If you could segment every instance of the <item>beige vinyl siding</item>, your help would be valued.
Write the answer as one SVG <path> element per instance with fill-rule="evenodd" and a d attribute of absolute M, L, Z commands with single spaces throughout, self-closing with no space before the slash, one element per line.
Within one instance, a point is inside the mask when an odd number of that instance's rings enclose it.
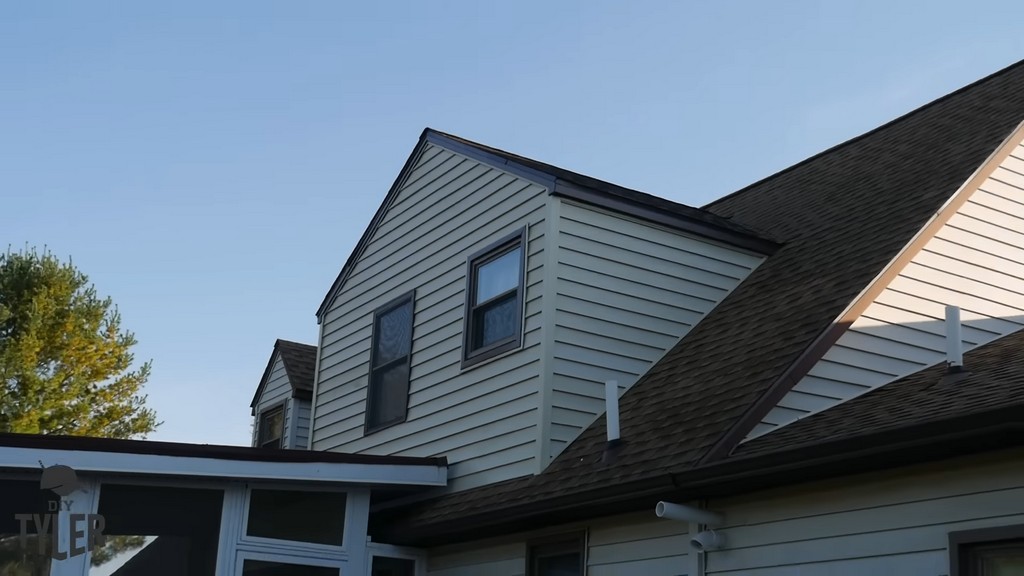
<path fill-rule="evenodd" d="M 1024 328 L 1024 147 L 1018 146 L 898 275 L 811 370 L 765 417 L 748 437 L 755 437 L 864 393 L 945 359 L 945 305 L 961 306 L 963 346 L 966 350 Z"/>
<path fill-rule="evenodd" d="M 1018 450 L 880 474 L 864 475 L 815 485 L 749 495 L 737 500 L 711 502 L 712 508 L 724 511 L 728 525 L 719 529 L 726 538 L 727 548 L 707 554 L 707 575 L 767 576 L 798 574 L 806 576 L 859 576 L 865 574 L 910 574 L 933 575 L 948 574 L 948 532 L 1024 523 L 1024 453 Z"/>
<path fill-rule="evenodd" d="M 291 395 L 292 389 L 285 370 L 284 365 L 279 355 L 276 356 L 270 375 L 266 384 L 255 407 L 256 411 L 254 431 L 252 442 L 254 446 L 258 443 L 260 416 L 265 410 L 284 405 L 284 431 L 282 441 L 283 446 L 288 446 L 289 417 L 290 417 L 287 401 Z"/>
<path fill-rule="evenodd" d="M 745 278 L 762 261 L 763 257 L 672 231 L 656 225 L 563 200 L 559 208 L 555 320 L 552 357 L 547 371 L 550 384 L 550 413 L 548 461 L 557 454 L 604 410 L 604 381 L 615 379 L 624 391 Z"/>
<path fill-rule="evenodd" d="M 361 453 L 449 457 L 450 488 L 461 489 L 531 473 L 535 470 L 539 396 L 542 269 L 545 242 L 545 188 L 432 145 L 427 146 L 386 213 L 331 307 L 324 315 L 313 449 Z M 462 371 L 461 363 L 467 256 L 524 226 L 528 227 L 523 348 Z M 364 436 L 363 430 L 373 309 L 410 290 L 416 290 L 408 419 L 404 423 Z"/>
<path fill-rule="evenodd" d="M 687 573 L 688 532 L 686 523 L 668 521 L 655 518 L 652 511 L 598 519 L 588 524 L 575 524 L 551 527 L 542 531 L 510 535 L 501 539 L 462 543 L 428 550 L 428 576 L 477 576 L 481 575 L 520 576 L 525 575 L 529 542 L 557 535 L 587 534 L 587 575 L 592 576 L 676 576 Z"/>

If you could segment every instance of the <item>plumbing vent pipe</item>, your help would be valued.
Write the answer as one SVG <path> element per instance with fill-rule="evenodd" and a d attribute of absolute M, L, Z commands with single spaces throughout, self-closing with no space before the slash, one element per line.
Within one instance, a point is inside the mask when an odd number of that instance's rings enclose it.
<path fill-rule="evenodd" d="M 620 438 L 618 391 L 618 384 L 616 380 L 608 380 L 605 382 L 606 404 L 606 418 L 607 440 L 610 445 L 618 442 Z"/>
<path fill-rule="evenodd" d="M 945 311 L 947 362 L 948 372 L 952 373 L 961 371 L 963 367 L 963 350 L 961 332 L 960 308 L 956 306 L 946 306 Z"/>

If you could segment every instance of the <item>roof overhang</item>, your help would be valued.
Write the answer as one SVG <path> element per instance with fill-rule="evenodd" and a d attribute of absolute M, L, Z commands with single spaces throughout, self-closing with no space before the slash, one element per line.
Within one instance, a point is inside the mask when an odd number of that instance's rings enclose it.
<path fill-rule="evenodd" d="M 673 474 L 665 473 L 598 489 L 567 494 L 556 498 L 542 498 L 506 509 L 499 507 L 433 523 L 402 522 L 400 514 L 385 510 L 390 527 L 377 526 L 394 543 L 423 546 L 456 540 L 475 539 L 647 509 L 653 513 L 655 503 L 660 500 L 686 500 L 723 497 L 826 479 L 891 469 L 1015 447 L 1024 446 L 1024 404 L 1010 407 L 844 439 L 797 446 L 787 450 L 746 457 L 737 457 Z"/>
<path fill-rule="evenodd" d="M 0 435 L 0 470 L 39 470 L 41 466 L 66 465 L 81 473 L 146 476 L 342 484 L 439 487 L 447 484 L 447 466 L 444 459 L 357 455 L 296 450 L 277 450 L 241 447 L 58 436 L 26 435 Z"/>

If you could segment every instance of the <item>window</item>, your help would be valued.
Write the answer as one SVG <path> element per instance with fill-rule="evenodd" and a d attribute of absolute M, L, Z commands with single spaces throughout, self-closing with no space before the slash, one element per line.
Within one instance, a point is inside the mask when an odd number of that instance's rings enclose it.
<path fill-rule="evenodd" d="M 584 576 L 584 539 L 582 535 L 565 536 L 537 541 L 531 544 L 529 548 L 527 576 Z"/>
<path fill-rule="evenodd" d="M 284 425 L 284 405 L 263 411 L 261 413 L 258 432 L 259 436 L 259 447 L 266 448 L 282 448 L 282 444 Z"/>
<path fill-rule="evenodd" d="M 369 382 L 365 427 L 366 433 L 402 422 L 406 419 L 410 370 L 414 306 L 414 293 L 410 292 L 378 309 L 374 315 Z"/>
<path fill-rule="evenodd" d="M 950 546 L 951 576 L 1024 576 L 1024 524 L 949 533 Z"/>
<path fill-rule="evenodd" d="M 526 228 L 471 256 L 467 265 L 467 292 L 463 352 L 463 368 L 508 351 L 520 347 L 522 336 L 524 276 L 524 252 Z"/>
<path fill-rule="evenodd" d="M 253 489 L 250 495 L 246 534 L 256 537 L 342 546 L 343 540 L 347 495 L 343 492 L 327 492 L 296 490 Z"/>

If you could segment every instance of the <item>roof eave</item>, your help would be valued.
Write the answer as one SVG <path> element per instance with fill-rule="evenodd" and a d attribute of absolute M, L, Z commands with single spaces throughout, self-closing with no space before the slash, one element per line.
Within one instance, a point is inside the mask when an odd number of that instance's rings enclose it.
<path fill-rule="evenodd" d="M 650 508 L 653 518 L 653 501 L 673 498 L 683 500 L 720 497 L 831 478 L 919 464 L 1024 445 L 1024 404 L 833 441 L 815 442 L 780 451 L 718 461 L 688 470 L 532 502 L 507 510 L 490 510 L 421 526 L 401 525 L 395 534 L 404 544 L 422 545 L 460 538 L 472 539 L 530 529 L 571 520 L 583 520 Z"/>

